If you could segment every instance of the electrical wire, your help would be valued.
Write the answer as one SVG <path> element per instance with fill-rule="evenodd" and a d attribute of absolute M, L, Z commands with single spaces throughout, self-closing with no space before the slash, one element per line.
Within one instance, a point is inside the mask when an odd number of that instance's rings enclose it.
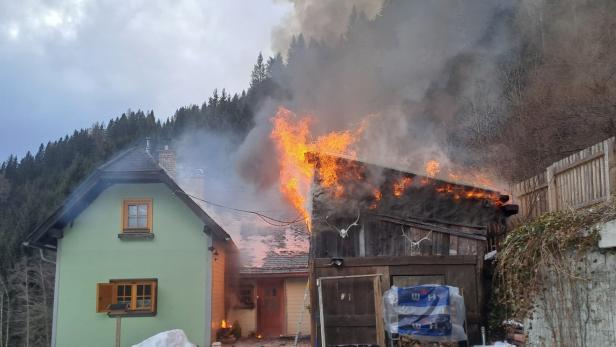
<path fill-rule="evenodd" d="M 252 214 L 257 216 L 266 223 L 270 225 L 278 227 L 282 227 L 292 225 L 300 222 L 304 222 L 306 219 L 299 217 L 293 220 L 289 220 L 287 221 L 268 216 L 262 213 L 256 211 L 241 209 L 224 205 L 210 201 L 204 199 L 196 196 L 192 195 L 180 190 L 176 190 L 176 193 L 180 193 L 185 195 L 193 199 L 206 203 L 206 204 L 230 210 L 242 213 Z"/>

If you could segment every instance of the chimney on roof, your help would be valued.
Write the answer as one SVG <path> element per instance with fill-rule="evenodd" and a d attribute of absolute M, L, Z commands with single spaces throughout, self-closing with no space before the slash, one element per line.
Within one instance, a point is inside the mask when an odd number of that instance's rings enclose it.
<path fill-rule="evenodd" d="M 175 177 L 176 173 L 176 159 L 175 152 L 170 149 L 168 145 L 165 145 L 163 149 L 159 151 L 158 156 L 158 163 L 171 177 Z"/>

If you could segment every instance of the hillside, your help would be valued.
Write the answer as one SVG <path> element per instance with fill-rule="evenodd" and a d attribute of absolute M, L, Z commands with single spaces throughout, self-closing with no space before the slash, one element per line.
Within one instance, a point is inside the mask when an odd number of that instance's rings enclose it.
<path fill-rule="evenodd" d="M 157 146 L 172 142 L 190 130 L 210 130 L 231 138 L 237 146 L 248 146 L 241 167 L 260 167 L 257 163 L 274 152 L 267 136 L 258 137 L 263 128 L 271 129 L 270 118 L 282 103 L 300 112 L 311 112 L 323 131 L 346 129 L 366 115 L 377 113 L 381 115 L 379 126 L 367 132 L 364 160 L 376 156 L 405 162 L 436 153 L 452 164 L 471 169 L 485 169 L 506 182 L 517 181 L 533 175 L 547 164 L 616 133 L 616 66 L 612 63 L 616 58 L 616 3 L 606 0 L 589 2 L 567 1 L 568 7 L 556 1 L 523 1 L 473 9 L 484 15 L 481 26 L 474 27 L 465 19 L 465 43 L 453 50 L 457 37 L 440 33 L 432 22 L 424 23 L 410 13 L 429 13 L 439 24 L 452 14 L 441 15 L 436 5 L 393 0 L 385 2 L 380 12 L 372 18 L 354 8 L 344 35 L 331 40 L 299 34 L 294 36 L 286 53 L 265 59 L 259 54 L 246 92 L 231 95 L 224 90 L 214 92 L 203 104 L 181 107 L 168 119 L 156 117 L 152 111 L 128 111 L 118 117 L 45 144 L 21 158 L 11 156 L 0 164 L 0 311 L 0 347 L 18 346 L 26 339 L 36 345 L 45 345 L 48 340 L 53 266 L 40 260 L 37 254 L 20 246 L 24 236 L 51 211 L 96 167 L 119 151 L 149 136 Z M 277 175 L 277 166 L 272 166 L 266 171 L 250 171 L 247 181 L 264 182 Z M 440 62 L 422 60 L 415 52 L 424 48 L 433 56 L 444 54 Z M 23 297 L 25 283 L 32 288 L 31 298 Z M 431 44 L 443 39 L 444 45 Z"/>

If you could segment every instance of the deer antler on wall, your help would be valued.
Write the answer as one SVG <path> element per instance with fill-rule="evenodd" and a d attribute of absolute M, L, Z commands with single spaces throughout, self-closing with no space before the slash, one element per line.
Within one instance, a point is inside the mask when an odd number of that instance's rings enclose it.
<path fill-rule="evenodd" d="M 328 222 L 328 217 L 330 216 L 326 216 L 325 221 L 330 227 L 338 232 L 341 238 L 345 239 L 348 235 L 348 233 L 352 227 L 360 225 L 358 223 L 360 219 L 360 211 L 358 208 L 358 215 L 356 220 L 345 228 L 343 228 L 339 229 L 335 227 Z"/>
<path fill-rule="evenodd" d="M 402 226 L 401 224 L 402 236 L 409 241 L 411 246 L 411 250 L 412 250 L 416 247 L 419 247 L 422 241 L 429 241 L 431 240 L 430 237 L 432 233 L 432 231 L 429 232 L 426 236 L 422 238 L 417 241 L 413 241 L 411 237 L 409 237 L 405 232 L 403 224 Z"/>

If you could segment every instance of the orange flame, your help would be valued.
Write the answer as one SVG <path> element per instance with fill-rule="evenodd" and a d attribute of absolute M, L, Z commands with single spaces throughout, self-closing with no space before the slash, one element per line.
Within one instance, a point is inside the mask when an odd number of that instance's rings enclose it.
<path fill-rule="evenodd" d="M 503 204 L 500 200 L 500 194 L 495 192 L 491 192 L 480 189 L 472 188 L 466 188 L 459 186 L 455 186 L 451 184 L 447 184 L 436 188 L 437 192 L 450 195 L 456 201 L 462 198 L 469 199 L 479 199 L 488 200 L 498 206 Z"/>
<path fill-rule="evenodd" d="M 439 174 L 440 170 L 440 164 L 438 161 L 434 160 L 429 160 L 425 165 L 425 169 L 427 176 L 432 178 L 436 177 Z"/>
<path fill-rule="evenodd" d="M 341 154 L 354 159 L 357 155 L 351 148 L 361 134 L 365 127 L 365 122 L 355 131 L 332 132 L 314 138 L 310 132 L 310 126 L 313 118 L 307 117 L 297 118 L 294 113 L 280 106 L 276 114 L 272 119 L 273 127 L 270 137 L 275 143 L 278 153 L 278 158 L 280 173 L 280 179 L 279 188 L 283 195 L 306 221 L 310 228 L 310 214 L 307 207 L 307 198 L 314 175 L 315 165 L 306 159 L 306 153 L 322 153 Z M 319 158 L 319 165 L 317 169 L 323 187 L 334 187 L 336 196 L 340 197 L 344 192 L 343 186 L 338 184 L 338 165 L 335 157 L 323 156 Z"/>
<path fill-rule="evenodd" d="M 382 192 L 379 190 L 375 188 L 373 191 L 374 197 L 376 201 L 380 201 L 382 198 Z"/>
<path fill-rule="evenodd" d="M 461 182 L 475 186 L 487 188 L 493 190 L 498 190 L 494 187 L 495 183 L 490 179 L 489 179 L 485 173 L 474 171 L 468 171 L 462 172 L 458 171 L 450 170 L 447 175 L 452 181 Z"/>
<path fill-rule="evenodd" d="M 231 325 L 226 322 L 227 321 L 223 319 L 221 322 L 220 327 L 223 329 L 227 328 L 231 328 Z"/>
<path fill-rule="evenodd" d="M 397 181 L 393 183 L 393 193 L 395 197 L 401 197 L 406 190 L 407 188 L 411 186 L 413 182 L 412 178 L 408 177 L 403 177 Z"/>
<path fill-rule="evenodd" d="M 382 197 L 382 193 L 379 189 L 375 188 L 373 188 L 373 193 L 374 201 L 371 205 L 370 203 L 369 209 L 373 210 L 377 208 L 378 207 L 378 203 L 381 201 Z"/>

